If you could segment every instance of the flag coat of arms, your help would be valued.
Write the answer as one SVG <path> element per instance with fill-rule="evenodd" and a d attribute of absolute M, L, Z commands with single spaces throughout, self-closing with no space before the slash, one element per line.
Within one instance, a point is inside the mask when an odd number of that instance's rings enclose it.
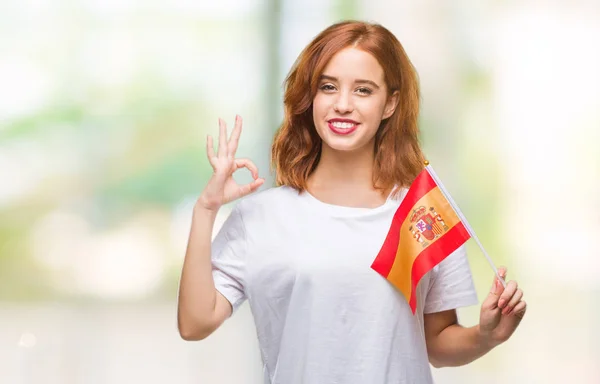
<path fill-rule="evenodd" d="M 443 192 L 443 187 L 437 184 L 427 165 L 415 179 L 394 215 L 389 231 L 383 244 L 371 267 L 385 278 L 401 292 L 409 304 L 414 315 L 417 309 L 416 294 L 417 285 L 423 276 L 463 244 L 471 237 L 464 224 Z"/>

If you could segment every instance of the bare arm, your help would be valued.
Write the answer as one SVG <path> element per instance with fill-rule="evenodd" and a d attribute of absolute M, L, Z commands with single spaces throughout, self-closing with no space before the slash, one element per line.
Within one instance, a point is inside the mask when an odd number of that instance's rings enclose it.
<path fill-rule="evenodd" d="M 426 343 L 430 362 L 434 367 L 459 366 L 467 364 L 483 356 L 493 348 L 481 335 L 479 331 L 479 326 L 465 328 L 458 324 L 456 310 L 450 310 L 441 312 L 424 315 Z"/>
<path fill-rule="evenodd" d="M 199 340 L 208 336 L 224 322 L 226 318 L 230 316 L 232 311 L 231 304 L 216 290 L 212 276 L 211 253 L 211 246 L 212 230 L 216 216 L 216 212 L 204 208 L 196 204 L 194 210 L 188 244 L 183 266 L 179 290 L 178 321 L 178 327 L 181 337 L 186 340 Z"/>
<path fill-rule="evenodd" d="M 520 323 L 526 311 L 526 303 L 522 300 L 523 292 L 515 281 L 509 281 L 505 289 L 498 279 L 494 277 L 494 282 L 491 290 L 481 307 L 480 318 L 480 323 L 474 327 L 465 328 L 458 324 L 456 310 L 451 310 L 424 315 L 424 324 L 427 349 L 431 364 L 436 367 L 465 365 L 483 356 L 495 347 L 508 340 L 512 335 Z M 499 273 L 504 280 L 506 274 L 506 268 L 500 268 Z"/>
<path fill-rule="evenodd" d="M 242 126 L 241 118 L 237 117 L 235 127 L 228 141 L 225 123 L 220 120 L 219 150 L 215 156 L 212 139 L 209 135 L 207 142 L 207 153 L 214 173 L 194 207 L 190 233 L 180 281 L 177 316 L 179 333 L 184 340 L 201 340 L 208 336 L 218 328 L 232 312 L 232 307 L 228 300 L 216 290 L 212 274 L 211 251 L 212 231 L 217 213 L 222 205 L 253 192 L 263 184 L 264 180 L 259 178 L 257 168 L 250 160 L 234 158 Z M 251 171 L 254 179 L 250 184 L 239 186 L 231 177 L 237 169 L 246 167 Z"/>

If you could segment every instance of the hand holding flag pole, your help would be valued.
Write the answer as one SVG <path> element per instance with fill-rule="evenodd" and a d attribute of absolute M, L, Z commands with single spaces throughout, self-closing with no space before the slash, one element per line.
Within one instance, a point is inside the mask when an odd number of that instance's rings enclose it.
<path fill-rule="evenodd" d="M 499 282 L 506 288 L 506 283 L 484 248 L 466 219 L 429 164 L 425 161 L 425 167 L 414 180 L 395 213 L 385 240 L 371 267 L 396 287 L 404 295 L 414 315 L 417 308 L 417 286 L 422 277 L 461 246 L 470 238 L 474 238 L 492 267 Z"/>

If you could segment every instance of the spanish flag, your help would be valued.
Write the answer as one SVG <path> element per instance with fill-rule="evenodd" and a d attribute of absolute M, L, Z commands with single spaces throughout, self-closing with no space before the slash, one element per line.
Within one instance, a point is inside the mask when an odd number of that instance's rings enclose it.
<path fill-rule="evenodd" d="M 376 271 L 384 277 L 402 293 L 414 314 L 417 308 L 416 295 L 416 288 L 421 278 L 471 237 L 461 219 L 453 208 L 453 204 L 445 196 L 444 189 L 441 183 L 437 183 L 435 174 L 427 165 L 415 179 L 394 215 L 389 231 L 381 249 L 370 267 Z"/>

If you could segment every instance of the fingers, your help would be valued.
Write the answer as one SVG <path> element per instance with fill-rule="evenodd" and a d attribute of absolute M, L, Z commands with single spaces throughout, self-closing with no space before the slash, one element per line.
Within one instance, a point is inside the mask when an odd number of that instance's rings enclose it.
<path fill-rule="evenodd" d="M 219 138 L 218 151 L 217 155 L 220 157 L 228 155 L 227 150 L 227 137 L 226 124 L 223 120 L 219 118 Z"/>
<path fill-rule="evenodd" d="M 517 289 L 515 293 L 505 306 L 502 312 L 503 315 L 507 315 L 512 313 L 513 310 L 523 297 L 523 292 L 521 289 Z"/>
<path fill-rule="evenodd" d="M 215 156 L 213 144 L 213 140 L 212 136 L 208 135 L 207 136 L 207 148 L 206 146 L 207 155 L 209 162 L 214 168 L 213 159 Z"/>
<path fill-rule="evenodd" d="M 506 287 L 502 293 L 499 299 L 498 303 L 498 307 L 502 309 L 504 308 L 515 294 L 517 292 L 518 286 L 516 281 L 509 281 Z"/>
<path fill-rule="evenodd" d="M 253 192 L 257 190 L 260 186 L 264 184 L 265 180 L 266 179 L 260 178 L 258 178 L 251 183 L 250 182 L 251 188 L 251 192 Z"/>
<path fill-rule="evenodd" d="M 499 276 L 495 276 L 490 292 L 482 304 L 482 307 L 488 310 L 494 311 L 499 309 L 499 300 L 501 295 L 504 291 L 504 288 L 498 277 Z M 507 271 L 505 267 L 498 267 L 498 274 L 502 279 L 506 279 Z"/>
<path fill-rule="evenodd" d="M 495 295 L 500 295 L 502 292 L 504 288 L 502 283 L 498 278 L 496 275 L 491 289 L 491 293 Z M 504 280 L 506 279 L 507 271 L 508 270 L 504 267 L 499 267 L 498 270 L 498 275 Z"/>
<path fill-rule="evenodd" d="M 236 115 L 235 126 L 228 143 L 228 150 L 229 156 L 234 157 L 237 150 L 242 128 L 242 119 L 240 116 Z"/>
<path fill-rule="evenodd" d="M 520 301 L 515 307 L 513 311 L 510 314 L 522 319 L 525 314 L 527 306 L 526 302 L 524 301 Z"/>
<path fill-rule="evenodd" d="M 256 191 L 264 182 L 265 180 L 261 178 L 257 178 L 257 179 L 248 184 L 239 187 L 237 194 L 234 198 L 241 198 L 251 193 Z"/>
<path fill-rule="evenodd" d="M 515 281 L 510 281 L 506 283 L 506 287 L 503 286 L 500 278 L 506 282 L 506 278 L 507 272 L 505 267 L 498 267 L 498 274 L 500 277 L 495 276 L 491 290 L 482 305 L 482 310 L 489 311 L 497 316 L 503 315 L 523 317 L 526 309 L 526 305 L 524 301 L 522 301 L 524 294 L 522 290 L 518 288 L 518 283 Z"/>
<path fill-rule="evenodd" d="M 257 179 L 250 183 L 244 186 L 247 190 L 247 194 L 251 193 L 255 191 L 263 184 L 265 180 L 261 178 L 257 178 Z"/>
<path fill-rule="evenodd" d="M 258 169 L 252 161 L 248 159 L 240 158 L 242 159 L 235 159 L 235 169 L 246 168 L 250 171 L 254 180 L 250 183 L 239 187 L 237 194 L 237 198 L 243 197 L 255 191 L 263 184 L 265 180 L 263 178 L 259 178 L 258 173 Z"/>
<path fill-rule="evenodd" d="M 235 159 L 236 170 L 237 169 L 245 167 L 246 168 L 251 172 L 252 176 L 255 180 L 258 179 L 258 169 L 254 163 L 250 160 L 241 158 L 242 159 Z"/>

